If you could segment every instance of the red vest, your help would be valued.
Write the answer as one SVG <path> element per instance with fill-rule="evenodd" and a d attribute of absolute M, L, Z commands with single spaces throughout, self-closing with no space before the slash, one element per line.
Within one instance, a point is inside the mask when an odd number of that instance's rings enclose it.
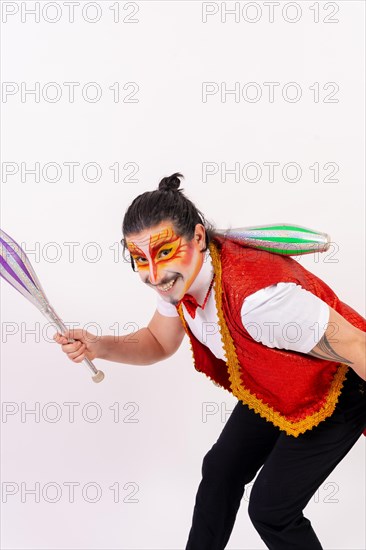
<path fill-rule="evenodd" d="M 209 245 L 215 276 L 215 295 L 220 331 L 226 358 L 226 362 L 218 358 L 194 336 L 184 319 L 181 304 L 177 309 L 190 340 L 195 368 L 206 375 L 216 384 L 229 391 L 261 416 L 288 434 L 295 437 L 319 424 L 333 413 L 349 368 L 346 364 L 319 359 L 303 353 L 268 347 L 252 338 L 241 323 L 241 307 L 245 298 L 260 289 L 279 282 L 293 282 L 316 295 L 338 312 L 353 325 L 366 332 L 366 320 L 348 305 L 340 301 L 329 286 L 290 257 L 246 247 L 229 239 L 215 237 Z"/>

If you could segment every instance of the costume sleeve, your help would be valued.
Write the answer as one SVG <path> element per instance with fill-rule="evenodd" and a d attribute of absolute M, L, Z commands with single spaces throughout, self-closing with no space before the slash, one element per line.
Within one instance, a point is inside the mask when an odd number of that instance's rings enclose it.
<path fill-rule="evenodd" d="M 166 301 L 159 295 L 157 297 L 157 309 L 159 313 L 165 316 L 172 317 L 180 316 L 179 315 L 174 305 Z"/>
<path fill-rule="evenodd" d="M 305 353 L 311 351 L 325 333 L 330 313 L 328 304 L 310 292 L 295 283 L 287 283 L 281 282 L 262 289 L 246 297 L 241 308 L 241 319 L 244 326 L 253 339 L 269 347 L 290 350 Z"/>

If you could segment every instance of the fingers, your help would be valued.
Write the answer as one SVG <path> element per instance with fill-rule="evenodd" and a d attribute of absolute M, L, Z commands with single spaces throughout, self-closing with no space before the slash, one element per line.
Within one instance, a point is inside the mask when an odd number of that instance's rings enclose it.
<path fill-rule="evenodd" d="M 80 342 L 79 341 L 77 346 L 76 344 L 77 349 L 74 351 L 68 351 L 64 349 L 64 346 L 62 346 L 63 351 L 67 354 L 68 358 L 74 362 L 80 362 L 85 358 L 85 354 L 86 346 Z M 71 344 L 69 345 L 73 345 L 75 344 Z"/>
<path fill-rule="evenodd" d="M 53 338 L 57 343 L 64 344 L 68 343 L 71 339 L 83 341 L 85 340 L 85 331 L 84 331 L 80 329 L 74 329 L 72 330 L 68 330 L 63 334 L 58 333 L 54 334 Z"/>
<path fill-rule="evenodd" d="M 65 352 L 70 359 L 75 362 L 81 362 L 85 357 L 86 345 L 82 341 L 78 340 L 74 342 L 70 342 L 68 341 L 70 337 L 75 337 L 77 334 L 72 334 L 66 333 L 66 336 L 57 333 L 52 337 L 57 343 L 61 344 L 62 351 Z"/>
<path fill-rule="evenodd" d="M 53 338 L 57 343 L 62 344 L 66 344 L 68 341 L 69 340 L 62 335 L 58 333 L 56 333 L 53 337 Z"/>

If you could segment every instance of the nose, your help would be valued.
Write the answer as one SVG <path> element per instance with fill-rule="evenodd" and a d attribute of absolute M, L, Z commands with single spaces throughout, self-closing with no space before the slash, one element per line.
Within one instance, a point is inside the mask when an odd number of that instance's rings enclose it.
<path fill-rule="evenodd" d="M 149 276 L 148 281 L 152 284 L 157 284 L 157 267 L 154 263 L 150 262 L 149 263 Z"/>

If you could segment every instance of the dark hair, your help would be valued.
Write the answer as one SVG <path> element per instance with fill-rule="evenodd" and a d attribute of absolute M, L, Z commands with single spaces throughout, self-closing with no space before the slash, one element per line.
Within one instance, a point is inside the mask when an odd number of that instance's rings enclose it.
<path fill-rule="evenodd" d="M 178 172 L 168 177 L 164 177 L 159 184 L 158 189 L 146 192 L 136 197 L 128 208 L 123 219 L 122 230 L 124 237 L 121 241 L 124 255 L 127 248 L 125 236 L 134 233 L 138 233 L 143 230 L 157 225 L 162 221 L 166 219 L 171 221 L 177 234 L 189 240 L 193 239 L 196 224 L 202 224 L 205 228 L 205 234 L 206 238 L 205 247 L 201 252 L 205 252 L 216 231 L 215 226 L 206 220 L 202 212 L 185 196 L 180 188 L 180 178 L 185 178 L 182 174 Z M 134 270 L 134 263 L 131 256 L 131 265 Z"/>

